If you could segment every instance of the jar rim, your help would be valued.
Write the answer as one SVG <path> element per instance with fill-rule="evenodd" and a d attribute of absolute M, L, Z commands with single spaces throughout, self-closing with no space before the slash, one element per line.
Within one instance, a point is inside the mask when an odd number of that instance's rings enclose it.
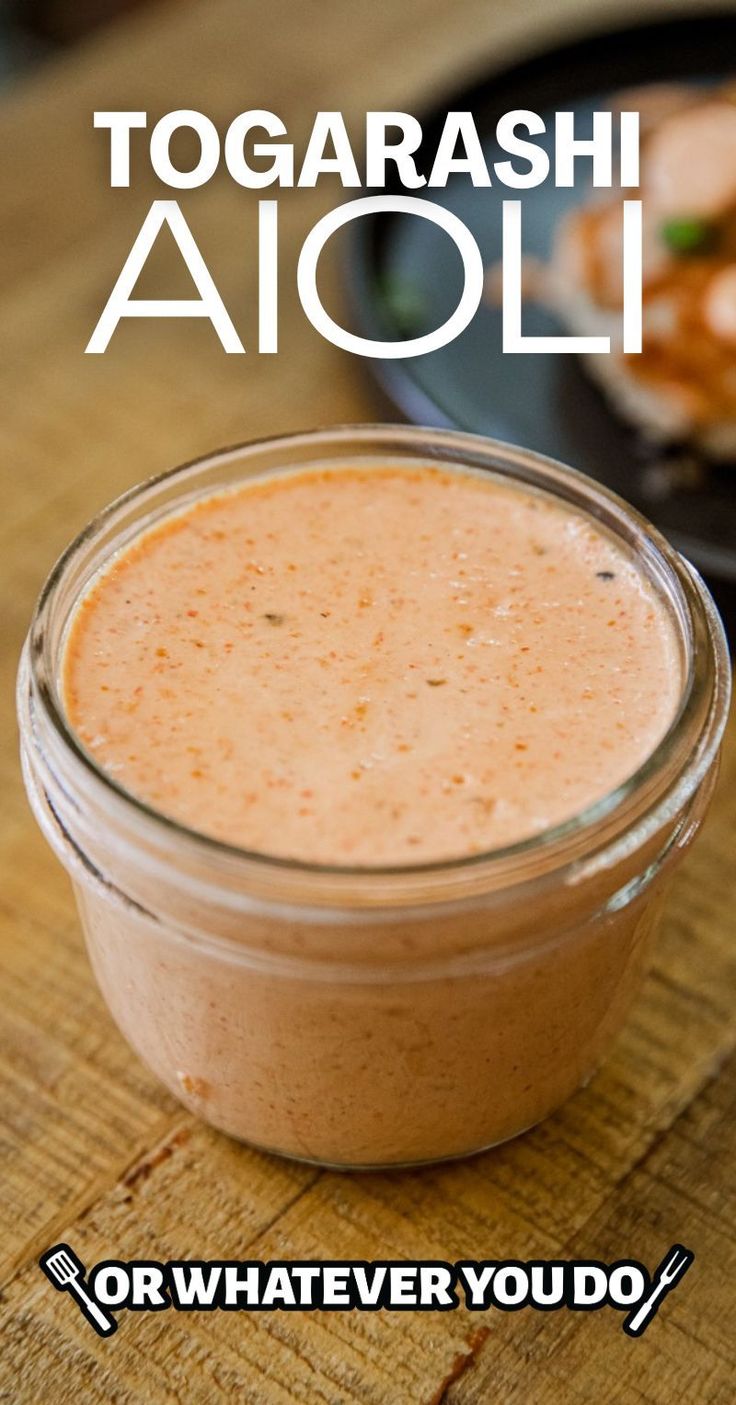
<path fill-rule="evenodd" d="M 642 805 L 633 803 L 647 793 L 645 809 L 649 833 L 685 804 L 708 771 L 718 751 L 728 712 L 730 693 L 729 657 L 723 626 L 710 593 L 697 572 L 633 506 L 594 479 L 547 456 L 463 431 L 388 424 L 346 424 L 265 437 L 227 447 L 167 470 L 133 486 L 105 507 L 80 531 L 55 563 L 40 593 L 29 631 L 29 685 L 65 754 L 87 786 L 156 833 L 164 843 L 183 844 L 203 858 L 270 869 L 276 875 L 299 875 L 303 880 L 418 881 L 440 876 L 456 879 L 488 869 L 518 872 L 539 859 L 556 870 L 580 857 L 581 848 L 606 847 L 643 820 Z M 342 464 L 347 446 L 383 463 L 391 452 L 438 466 L 487 469 L 511 481 L 535 487 L 589 515 L 645 554 L 663 592 L 668 588 L 674 596 L 687 655 L 680 704 L 666 732 L 640 766 L 613 789 L 569 818 L 513 843 L 471 854 L 417 863 L 359 865 L 315 863 L 230 844 L 163 813 L 125 788 L 87 752 L 65 715 L 49 623 L 65 580 L 86 551 L 91 551 L 122 514 L 176 487 L 184 489 L 167 497 L 170 512 L 182 507 L 188 487 L 198 474 L 238 462 L 246 470 L 250 460 L 270 453 L 276 472 L 280 456 L 292 456 L 294 467 L 324 466 L 324 451 L 339 450 Z M 122 531 L 111 537 L 111 551 L 125 539 Z M 687 739 L 685 761 L 677 759 Z M 143 529 L 140 522 L 130 539 Z"/>

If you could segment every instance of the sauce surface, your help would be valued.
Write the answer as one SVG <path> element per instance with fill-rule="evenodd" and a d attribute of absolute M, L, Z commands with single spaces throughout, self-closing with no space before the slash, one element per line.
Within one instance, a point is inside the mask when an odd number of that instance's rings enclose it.
<path fill-rule="evenodd" d="M 674 627 L 656 593 L 621 546 L 588 518 L 544 496 L 478 474 L 443 468 L 389 466 L 297 470 L 202 499 L 146 531 L 103 570 L 77 608 L 65 649 L 62 689 L 69 722 L 98 764 L 130 792 L 187 826 L 245 848 L 304 861 L 352 865 L 405 864 L 465 856 L 517 841 L 571 817 L 621 783 L 649 756 L 676 714 L 683 672 Z"/>

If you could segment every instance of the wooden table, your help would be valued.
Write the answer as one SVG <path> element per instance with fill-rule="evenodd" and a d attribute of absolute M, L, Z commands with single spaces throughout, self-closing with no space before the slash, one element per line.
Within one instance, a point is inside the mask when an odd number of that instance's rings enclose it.
<path fill-rule="evenodd" d="M 0 365 L 3 607 L 2 881 L 0 885 L 2 1269 L 0 1399 L 39 1405 L 71 1396 L 85 1402 L 360 1402 L 548 1405 L 606 1401 L 732 1405 L 734 1394 L 736 1075 L 734 907 L 736 900 L 736 727 L 732 727 L 712 823 L 676 882 L 654 970 L 604 1070 L 554 1118 L 519 1141 L 463 1164 L 398 1175 L 341 1176 L 271 1159 L 218 1136 L 193 1120 L 150 1077 L 115 1030 L 92 981 L 66 878 L 36 831 L 22 794 L 9 702 L 19 649 L 37 589 L 56 553 L 96 508 L 135 480 L 219 444 L 279 430 L 375 415 L 363 366 L 320 339 L 305 322 L 294 293 L 295 255 L 314 220 L 341 197 L 331 186 L 281 196 L 281 351 L 277 358 L 256 355 L 255 199 L 225 180 L 183 197 L 185 209 L 250 353 L 227 358 L 205 323 L 127 323 L 102 358 L 84 357 L 82 349 L 157 187 L 144 159 L 136 160 L 131 191 L 107 188 L 105 139 L 91 130 L 93 108 L 202 109 L 222 125 L 243 108 L 263 106 L 281 113 L 300 142 L 316 108 L 342 108 L 355 121 L 366 108 L 414 107 L 451 77 L 574 21 L 578 4 L 530 0 L 375 0 L 368 6 L 339 0 L 178 2 L 107 30 L 79 52 L 46 65 L 0 107 L 0 245 L 3 255 L 0 315 L 7 346 Z M 613 1313 L 579 1314 L 213 1314 L 128 1316 L 111 1342 L 97 1340 L 64 1295 L 53 1293 L 36 1266 L 41 1250 L 67 1237 L 88 1264 L 106 1256 L 276 1258 L 638 1257 L 652 1266 L 675 1239 L 696 1249 L 697 1262 L 645 1338 L 629 1341 Z M 154 269 L 159 296 L 174 295 L 182 280 L 175 259 L 161 254 Z"/>

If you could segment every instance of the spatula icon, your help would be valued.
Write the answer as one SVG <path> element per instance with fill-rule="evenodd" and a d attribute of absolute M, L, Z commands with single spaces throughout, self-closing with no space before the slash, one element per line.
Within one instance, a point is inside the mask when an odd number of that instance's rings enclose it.
<path fill-rule="evenodd" d="M 85 1267 L 68 1244 L 59 1243 L 44 1253 L 39 1260 L 39 1266 L 56 1289 L 69 1291 L 77 1302 L 83 1314 L 100 1336 L 109 1336 L 117 1330 L 117 1324 L 114 1318 L 103 1310 L 92 1297 L 84 1281 Z"/>
<path fill-rule="evenodd" d="M 652 1315 L 658 1311 L 661 1300 L 671 1289 L 693 1262 L 694 1253 L 679 1244 L 674 1244 L 659 1266 L 655 1273 L 650 1292 L 638 1307 L 623 1322 L 623 1330 L 630 1336 L 637 1337 L 644 1331 Z"/>

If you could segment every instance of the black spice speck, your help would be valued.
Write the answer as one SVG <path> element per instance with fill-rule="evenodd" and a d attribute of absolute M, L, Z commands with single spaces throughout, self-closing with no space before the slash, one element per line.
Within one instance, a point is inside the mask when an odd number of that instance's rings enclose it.
<path fill-rule="evenodd" d="M 265 612 L 264 617 L 272 626 L 279 626 L 284 623 L 285 617 L 283 614 L 271 612 Z"/>
<path fill-rule="evenodd" d="M 596 572 L 597 578 L 607 581 L 613 580 L 615 577 L 615 572 L 608 570 L 602 570 Z"/>

